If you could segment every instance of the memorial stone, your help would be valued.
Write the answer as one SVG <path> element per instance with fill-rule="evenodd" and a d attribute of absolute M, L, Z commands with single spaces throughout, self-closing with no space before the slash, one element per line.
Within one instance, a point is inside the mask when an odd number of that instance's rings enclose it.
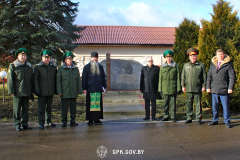
<path fill-rule="evenodd" d="M 143 65 L 140 63 L 136 61 L 131 60 L 127 60 L 111 59 L 110 75 L 111 79 L 110 86 L 111 84 L 111 90 L 139 90 L 140 88 L 140 80 L 141 70 Z M 106 60 L 103 61 L 99 63 L 102 64 L 106 74 Z"/>

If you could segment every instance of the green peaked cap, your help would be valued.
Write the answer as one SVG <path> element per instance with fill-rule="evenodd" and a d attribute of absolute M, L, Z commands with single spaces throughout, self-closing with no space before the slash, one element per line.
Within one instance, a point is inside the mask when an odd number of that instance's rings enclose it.
<path fill-rule="evenodd" d="M 174 54 L 171 50 L 166 50 L 163 54 L 164 58 L 167 56 L 172 56 L 173 58 Z"/>
<path fill-rule="evenodd" d="M 24 53 L 28 55 L 28 50 L 25 48 L 19 48 L 15 53 L 16 57 L 17 56 L 19 55 L 17 54 Z"/>
<path fill-rule="evenodd" d="M 45 50 L 41 52 L 41 56 L 47 57 L 52 56 L 52 52 L 49 50 Z"/>
<path fill-rule="evenodd" d="M 63 61 L 67 58 L 73 58 L 74 56 L 72 52 L 70 51 L 66 52 L 63 56 Z"/>

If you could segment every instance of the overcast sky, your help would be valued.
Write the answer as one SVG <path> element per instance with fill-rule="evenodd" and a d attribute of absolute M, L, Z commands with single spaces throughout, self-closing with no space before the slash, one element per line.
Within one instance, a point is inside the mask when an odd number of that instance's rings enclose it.
<path fill-rule="evenodd" d="M 200 25 L 200 19 L 212 20 L 211 19 L 210 13 L 213 13 L 212 4 L 216 4 L 216 0 L 72 0 L 72 2 L 79 2 L 78 15 L 76 19 L 75 24 L 80 25 L 108 25 L 131 26 L 145 26 L 168 27 L 177 27 L 185 17 L 196 21 Z M 229 0 L 231 6 L 234 6 L 233 11 L 240 10 L 240 0 Z M 240 15 L 238 12 L 238 16 Z"/>

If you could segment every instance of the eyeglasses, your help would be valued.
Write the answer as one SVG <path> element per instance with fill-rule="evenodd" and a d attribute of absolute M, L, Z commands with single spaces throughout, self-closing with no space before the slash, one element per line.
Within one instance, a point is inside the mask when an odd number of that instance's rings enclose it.
<path fill-rule="evenodd" d="M 153 60 L 149 61 L 146 62 L 153 62 Z"/>

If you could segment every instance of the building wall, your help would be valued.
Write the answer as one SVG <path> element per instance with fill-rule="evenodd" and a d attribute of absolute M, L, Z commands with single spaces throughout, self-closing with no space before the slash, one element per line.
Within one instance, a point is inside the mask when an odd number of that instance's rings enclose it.
<path fill-rule="evenodd" d="M 108 45 L 104 46 L 90 45 L 81 45 L 72 52 L 76 55 L 79 56 L 79 61 L 82 60 L 84 64 L 84 65 L 88 63 L 90 59 L 90 56 L 91 52 L 95 51 L 99 53 L 99 62 L 100 62 L 105 59 L 106 59 L 106 53 L 110 52 L 112 60 L 113 59 L 117 59 L 134 60 L 146 65 L 146 61 L 147 57 L 152 56 L 154 61 L 155 66 L 156 65 L 160 65 L 165 62 L 163 56 L 163 52 L 166 50 L 172 50 L 172 47 L 164 46 L 144 46 L 140 45 L 138 46 L 118 46 Z"/>

